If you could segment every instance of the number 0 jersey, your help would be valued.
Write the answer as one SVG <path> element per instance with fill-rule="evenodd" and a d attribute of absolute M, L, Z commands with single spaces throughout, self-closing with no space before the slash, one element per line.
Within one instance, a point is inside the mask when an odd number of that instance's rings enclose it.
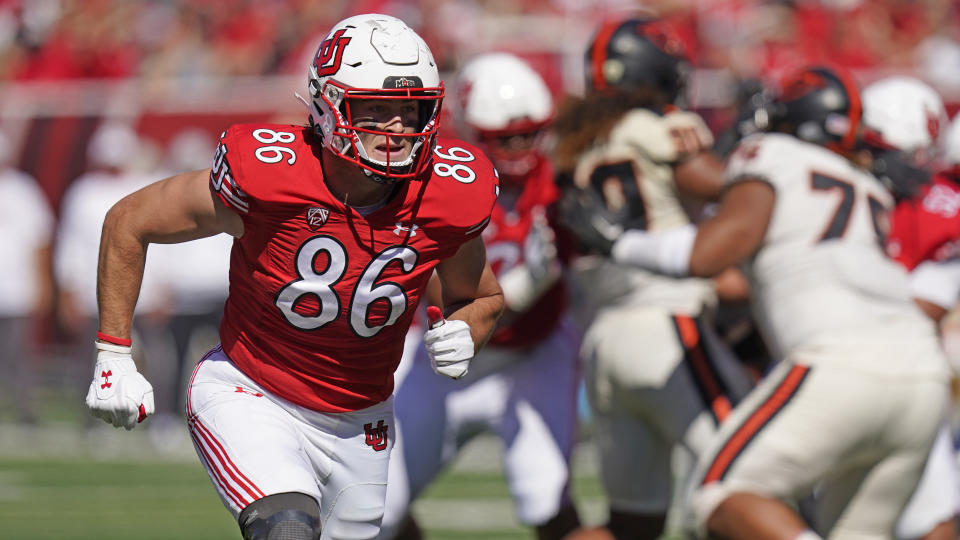
<path fill-rule="evenodd" d="M 383 207 L 364 215 L 335 198 L 326 187 L 320 160 L 320 148 L 307 126 L 248 124 L 233 126 L 222 135 L 211 172 L 211 187 L 225 204 L 241 215 L 246 232 L 234 242 L 230 264 L 230 288 L 220 332 L 223 350 L 236 366 L 259 384 L 284 399 L 315 410 L 333 412 L 359 410 L 385 400 L 393 390 L 393 374 L 401 355 L 404 337 L 427 282 L 438 262 L 453 255 L 463 243 L 479 235 L 488 222 L 498 189 L 494 167 L 477 148 L 455 140 L 440 140 L 434 152 L 433 164 L 421 178 L 399 183 L 397 192 Z"/>
<path fill-rule="evenodd" d="M 770 183 L 777 195 L 763 242 L 747 271 L 757 323 L 776 357 L 799 356 L 811 365 L 828 353 L 832 360 L 842 355 L 843 361 L 859 368 L 907 373 L 941 373 L 944 368 L 932 323 L 916 307 L 910 297 L 906 271 L 884 253 L 881 241 L 886 228 L 887 214 L 893 203 L 891 194 L 874 177 L 831 150 L 781 134 L 760 134 L 744 139 L 729 160 L 726 173 L 729 184 L 753 178 Z"/>
<path fill-rule="evenodd" d="M 583 189 L 590 186 L 602 193 L 607 206 L 616 211 L 625 205 L 635 205 L 635 226 L 650 231 L 664 230 L 688 224 L 690 220 L 680 199 L 674 180 L 673 166 L 712 144 L 712 136 L 700 117 L 694 113 L 677 110 L 663 115 L 644 109 L 634 109 L 627 113 L 611 131 L 605 141 L 594 146 L 579 157 L 572 181 Z M 676 279 L 640 269 L 616 265 L 604 257 L 580 257 L 575 263 L 576 275 L 591 302 L 597 305 L 638 305 L 663 307 L 674 312 L 695 316 L 699 314 L 705 303 L 715 303 L 715 298 L 709 281 L 695 278 Z"/>

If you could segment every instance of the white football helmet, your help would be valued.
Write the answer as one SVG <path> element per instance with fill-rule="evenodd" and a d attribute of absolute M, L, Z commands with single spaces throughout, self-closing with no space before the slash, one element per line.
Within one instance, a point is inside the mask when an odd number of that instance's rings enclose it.
<path fill-rule="evenodd" d="M 943 162 L 949 167 L 956 167 L 960 166 L 960 113 L 955 115 L 948 128 L 943 141 L 944 151 Z"/>
<path fill-rule="evenodd" d="M 435 144 L 444 89 L 432 54 L 424 40 L 402 21 L 392 16 L 377 14 L 364 14 L 345 19 L 334 26 L 321 43 L 309 68 L 308 85 L 310 99 L 311 122 L 325 147 L 340 157 L 360 166 L 376 181 L 387 182 L 415 177 L 425 169 L 430 160 Z M 378 131 L 353 125 L 348 99 L 415 100 L 419 102 L 419 124 L 413 134 Z M 388 156 L 384 162 L 369 157 L 358 136 L 359 132 L 392 137 L 409 137 L 414 139 L 412 151 L 403 160 L 393 161 Z"/>
<path fill-rule="evenodd" d="M 931 86 L 916 78 L 904 76 L 892 76 L 872 83 L 861 91 L 864 111 L 863 122 L 868 131 L 881 138 L 881 142 L 898 150 L 912 154 L 921 152 L 931 159 L 937 155 L 940 147 L 939 140 L 942 130 L 946 128 L 948 119 L 942 98 Z"/>
<path fill-rule="evenodd" d="M 509 53 L 487 53 L 475 57 L 461 68 L 457 81 L 457 105 L 456 114 L 461 132 L 468 138 L 483 145 L 501 174 L 506 176 L 521 177 L 534 168 L 543 155 L 539 148 L 542 130 L 551 122 L 554 112 L 553 101 L 549 90 L 540 75 L 521 59 Z"/>
<path fill-rule="evenodd" d="M 941 153 L 940 134 L 947 124 L 946 110 L 942 99 L 934 89 L 919 79 L 905 76 L 893 76 L 876 81 L 865 88 L 862 93 L 864 130 L 863 139 L 874 155 L 872 171 L 897 197 L 908 197 L 914 194 L 921 185 L 929 181 L 931 171 Z"/>

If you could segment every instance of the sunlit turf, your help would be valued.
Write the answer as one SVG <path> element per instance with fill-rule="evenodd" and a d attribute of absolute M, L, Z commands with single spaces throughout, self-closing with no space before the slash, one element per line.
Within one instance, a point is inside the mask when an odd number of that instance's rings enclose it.
<path fill-rule="evenodd" d="M 21 540 L 168 540 L 172 539 L 215 540 L 240 538 L 237 526 L 222 505 L 199 463 L 158 463 L 101 462 L 79 459 L 0 459 L 0 523 L 4 524 L 0 537 Z M 530 531 L 513 522 L 507 489 L 502 475 L 496 472 L 486 473 L 452 471 L 440 477 L 415 507 L 430 540 L 507 540 L 532 538 Z M 481 509 L 490 503 L 502 510 L 487 517 L 489 528 L 477 528 L 476 520 L 466 528 L 430 524 L 431 506 L 442 503 L 442 508 L 462 509 L 464 515 L 477 508 L 477 502 Z M 582 477 L 573 482 L 575 497 L 599 498 L 599 487 L 594 477 Z"/>

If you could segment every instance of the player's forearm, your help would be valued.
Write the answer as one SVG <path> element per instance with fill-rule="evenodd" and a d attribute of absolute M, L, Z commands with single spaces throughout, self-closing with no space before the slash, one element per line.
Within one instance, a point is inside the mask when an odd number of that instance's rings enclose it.
<path fill-rule="evenodd" d="M 142 281 L 146 257 L 147 243 L 139 236 L 131 225 L 131 211 L 122 201 L 110 210 L 105 219 L 101 238 L 97 276 L 97 294 L 100 331 L 113 336 L 126 339 L 130 337 L 133 316 Z"/>
<path fill-rule="evenodd" d="M 446 319 L 460 319 L 468 324 L 475 347 L 475 351 L 479 351 L 482 346 L 489 340 L 504 309 L 504 299 L 502 293 L 499 289 L 495 292 L 466 301 L 446 304 Z"/>

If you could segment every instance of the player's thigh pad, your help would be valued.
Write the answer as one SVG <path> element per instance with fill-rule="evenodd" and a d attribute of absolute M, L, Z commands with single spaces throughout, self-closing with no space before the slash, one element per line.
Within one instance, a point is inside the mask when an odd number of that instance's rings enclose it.
<path fill-rule="evenodd" d="M 524 358 L 519 358 L 497 374 L 507 380 L 504 385 L 508 390 L 508 407 L 496 425 L 497 434 L 503 439 L 505 448 L 504 463 L 508 486 L 513 497 L 518 520 L 527 525 L 540 525 L 552 519 L 569 499 L 568 488 L 570 480 L 569 463 L 576 436 L 578 373 L 578 338 L 570 325 L 561 323 L 552 334 L 532 350 L 523 352 Z"/>
<path fill-rule="evenodd" d="M 229 362 L 218 346 L 199 363 L 191 380 L 187 397 L 187 416 L 189 430 L 196 450 L 222 500 L 235 517 L 252 502 L 271 494 L 290 492 L 306 493 L 320 500 L 317 475 L 329 474 L 330 464 L 326 465 L 326 471 L 314 464 L 303 450 L 305 441 L 295 420 L 262 389 Z"/>
<path fill-rule="evenodd" d="M 941 427 L 929 456 L 919 483 L 910 500 L 900 517 L 896 529 L 896 537 L 903 539 L 921 538 L 939 524 L 960 513 L 960 480 L 957 469 L 957 458 L 952 445 L 950 429 L 949 425 L 945 424 Z"/>
<path fill-rule="evenodd" d="M 814 520 L 817 529 L 829 533 L 829 539 L 889 538 L 894 530 L 897 522 L 922 476 L 924 468 L 942 421 L 948 394 L 945 383 L 907 379 L 885 384 L 886 392 L 878 390 L 876 400 L 886 399 L 895 404 L 895 409 L 879 410 L 879 416 L 887 421 L 873 426 L 877 435 L 872 442 L 872 449 L 880 448 L 887 451 L 873 466 L 860 473 L 855 466 L 862 462 L 856 461 L 838 474 L 831 475 L 818 491 Z"/>
<path fill-rule="evenodd" d="M 718 354 L 719 348 L 698 320 L 672 314 L 662 308 L 648 307 L 631 307 L 604 311 L 592 324 L 585 339 L 586 379 L 591 404 L 597 413 L 614 411 L 645 419 L 667 444 L 682 442 L 694 453 L 702 452 L 718 423 L 732 410 L 731 388 L 742 394 L 746 384 L 738 367 L 724 364 L 732 362 L 732 358 Z M 731 386 L 729 374 L 738 374 L 738 380 Z"/>
<path fill-rule="evenodd" d="M 321 505 L 323 528 L 321 539 L 356 540 L 374 539 L 378 534 L 383 516 L 390 455 L 394 442 L 393 397 L 381 403 L 358 411 L 334 414 L 318 413 L 301 409 L 302 418 L 312 427 L 305 434 L 314 463 L 330 461 L 330 473 L 320 476 Z"/>

